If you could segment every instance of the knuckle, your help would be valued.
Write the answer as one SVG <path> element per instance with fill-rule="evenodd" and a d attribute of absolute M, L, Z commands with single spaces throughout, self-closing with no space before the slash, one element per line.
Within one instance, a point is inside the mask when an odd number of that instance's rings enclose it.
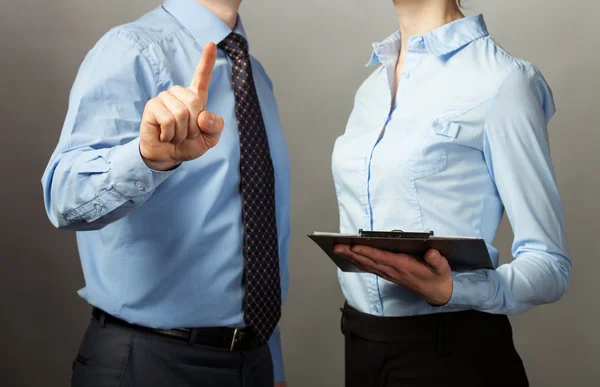
<path fill-rule="evenodd" d="M 177 107 L 172 110 L 174 110 L 173 113 L 178 119 L 187 119 L 189 114 L 188 110 L 185 107 L 181 106 L 177 106 Z"/>
<path fill-rule="evenodd" d="M 175 125 L 176 124 L 176 120 L 175 117 L 171 114 L 165 118 L 165 125 L 169 126 L 170 127 Z"/>
<path fill-rule="evenodd" d="M 180 139 L 186 138 L 188 134 L 188 130 L 187 126 L 178 126 L 177 130 L 176 137 Z"/>
<path fill-rule="evenodd" d="M 189 104 L 199 111 L 204 110 L 205 106 L 204 102 L 202 100 L 199 96 L 194 94 L 195 95 L 190 96 Z"/>
<path fill-rule="evenodd" d="M 157 98 L 153 98 L 149 100 L 146 105 L 146 108 L 150 110 L 155 110 L 159 104 Z"/>

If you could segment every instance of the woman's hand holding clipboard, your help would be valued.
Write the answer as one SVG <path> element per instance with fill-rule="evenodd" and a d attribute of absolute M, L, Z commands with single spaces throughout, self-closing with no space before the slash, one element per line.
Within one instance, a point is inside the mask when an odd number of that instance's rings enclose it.
<path fill-rule="evenodd" d="M 435 237 L 433 233 L 394 231 L 366 231 L 360 230 L 358 235 L 327 233 L 314 233 L 308 236 L 321 247 L 341 270 L 372 273 L 406 288 L 412 291 L 432 305 L 442 305 L 447 303 L 452 295 L 452 271 L 463 271 L 481 269 L 494 269 L 486 245 L 483 239 L 458 237 Z"/>

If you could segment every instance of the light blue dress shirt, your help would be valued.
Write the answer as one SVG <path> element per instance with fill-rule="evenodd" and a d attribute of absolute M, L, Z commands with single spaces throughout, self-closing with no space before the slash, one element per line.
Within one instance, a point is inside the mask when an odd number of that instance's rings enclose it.
<path fill-rule="evenodd" d="M 382 63 L 359 89 L 345 133 L 337 139 L 332 158 L 332 167 L 339 208 L 341 233 L 356 233 L 358 229 L 379 230 L 434 231 L 436 235 L 479 237 L 485 240 L 496 269 L 453 273 L 454 289 L 449 303 L 442 307 L 432 307 L 409 290 L 371 274 L 339 272 L 339 280 L 348 303 L 362 312 L 380 316 L 404 316 L 471 309 L 500 314 L 518 314 L 536 305 L 556 301 L 568 288 L 571 263 L 567 255 L 562 205 L 557 190 L 550 154 L 546 125 L 555 111 L 551 91 L 537 68 L 527 62 L 512 57 L 489 37 L 482 15 L 477 15 L 452 22 L 422 36 L 410 36 L 406 61 L 393 107 L 391 94 L 400 43 L 399 32 L 375 45 L 370 65 Z M 515 235 L 512 250 L 514 261 L 498 267 L 498 252 L 492 245 L 500 220 L 505 210 Z"/>
<path fill-rule="evenodd" d="M 194 0 L 166 0 L 164 4 L 132 23 L 114 28 L 104 36 L 86 56 L 72 88 L 67 116 L 58 145 L 42 178 L 47 214 L 55 227 L 76 230 L 86 286 L 78 293 L 91 304 L 131 323 L 158 328 L 227 326 L 243 326 L 243 310 L 242 201 L 239 186 L 239 140 L 229 58 L 219 49 L 209 91 L 207 110 L 224 117 L 225 126 L 218 145 L 196 160 L 185 162 L 172 172 L 151 171 L 140 157 L 138 136 L 142 113 L 147 101 L 175 85 L 189 85 L 205 44 L 212 41 L 218 43 L 232 32 L 218 17 Z M 270 80 L 259 62 L 252 58 L 254 77 L 268 136 L 275 171 L 277 224 L 278 228 L 282 298 L 287 296 L 288 271 L 290 171 L 287 148 Z M 276 380 L 283 380 L 279 330 L 275 331 L 269 343 L 274 363 Z M 240 20 L 234 32 L 246 36 Z"/>

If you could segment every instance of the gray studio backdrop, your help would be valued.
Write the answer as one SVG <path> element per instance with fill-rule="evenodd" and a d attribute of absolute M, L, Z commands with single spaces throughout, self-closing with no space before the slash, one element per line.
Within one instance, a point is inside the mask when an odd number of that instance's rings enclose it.
<path fill-rule="evenodd" d="M 0 107 L 1 111 L 0 194 L 0 386 L 67 386 L 71 363 L 88 320 L 90 308 L 75 295 L 83 281 L 73 233 L 53 229 L 44 214 L 40 177 L 58 138 L 72 81 L 85 54 L 109 27 L 127 22 L 159 4 L 159 0 L 0 0 Z M 343 342 L 339 330 L 341 298 L 333 266 L 305 236 L 313 230 L 336 230 L 338 226 L 336 201 L 330 171 L 330 156 L 335 138 L 343 131 L 357 87 L 370 71 L 363 67 L 370 55 L 371 43 L 387 36 L 398 27 L 390 0 L 245 0 L 241 11 L 254 51 L 273 79 L 290 148 L 292 164 L 292 200 L 291 289 L 282 324 L 285 360 L 290 387 L 343 386 Z M 513 319 L 517 346 L 524 359 L 533 387 L 600 386 L 600 280 L 598 224 L 600 220 L 598 146 L 600 135 L 598 126 L 600 25 L 597 20 L 600 9 L 597 0 L 467 0 L 468 13 L 484 12 L 490 31 L 507 50 L 538 65 L 553 89 L 558 109 L 549 129 L 558 183 L 564 203 L 570 251 L 574 264 L 570 291 L 558 304 L 540 307 Z M 511 230 L 505 221 L 496 240 L 505 262 L 510 258 Z"/>

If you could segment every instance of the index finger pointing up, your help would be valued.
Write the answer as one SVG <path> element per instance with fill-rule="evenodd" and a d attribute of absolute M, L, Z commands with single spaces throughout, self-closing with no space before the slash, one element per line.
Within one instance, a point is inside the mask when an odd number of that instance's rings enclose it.
<path fill-rule="evenodd" d="M 197 94 L 205 101 L 207 98 L 209 85 L 211 80 L 213 68 L 215 64 L 217 51 L 216 45 L 211 42 L 206 44 L 203 50 L 201 59 L 197 67 L 190 86 L 190 90 Z"/>

